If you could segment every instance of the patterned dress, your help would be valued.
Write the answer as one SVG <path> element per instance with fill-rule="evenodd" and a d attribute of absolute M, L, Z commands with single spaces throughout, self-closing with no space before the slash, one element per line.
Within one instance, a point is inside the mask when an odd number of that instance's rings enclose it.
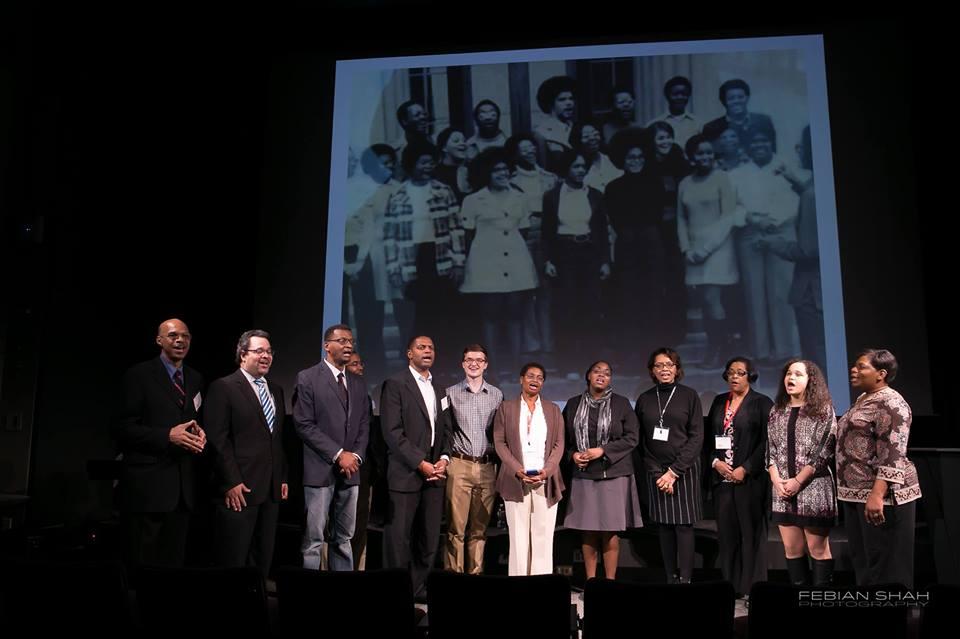
<path fill-rule="evenodd" d="M 807 414 L 803 408 L 775 407 L 771 410 L 768 425 L 768 441 L 765 459 L 766 467 L 775 466 L 781 479 L 795 478 L 805 466 L 810 465 L 815 469 L 814 475 L 799 493 L 788 499 L 781 499 L 773 489 L 772 502 L 773 521 L 778 524 L 817 527 L 829 527 L 836 524 L 837 504 L 830 462 L 834 454 L 837 423 L 831 406 L 826 418 L 816 418 Z"/>

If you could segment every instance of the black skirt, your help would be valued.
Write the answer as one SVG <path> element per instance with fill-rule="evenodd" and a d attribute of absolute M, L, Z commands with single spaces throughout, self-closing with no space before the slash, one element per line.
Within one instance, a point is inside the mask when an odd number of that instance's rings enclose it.
<path fill-rule="evenodd" d="M 657 489 L 656 482 L 663 473 L 647 472 L 647 483 L 648 505 L 651 520 L 656 523 L 672 525 L 691 525 L 703 518 L 702 511 L 702 500 L 700 464 L 699 458 L 690 469 L 681 474 L 674 484 L 674 492 L 671 496 Z"/>

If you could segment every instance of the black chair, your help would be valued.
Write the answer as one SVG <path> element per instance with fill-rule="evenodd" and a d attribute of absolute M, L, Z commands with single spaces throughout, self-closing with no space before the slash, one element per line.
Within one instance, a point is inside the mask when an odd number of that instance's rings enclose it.
<path fill-rule="evenodd" d="M 780 639 L 809 639 L 810 635 L 838 636 L 849 631 L 863 637 L 876 636 L 898 638 L 907 637 L 907 607 L 891 605 L 905 589 L 900 585 L 880 585 L 867 588 L 815 588 L 768 582 L 758 582 L 751 589 L 748 622 L 748 637 L 776 637 Z"/>
<path fill-rule="evenodd" d="M 412 585 L 408 571 L 393 570 L 354 572 L 330 572 L 287 567 L 276 570 L 278 610 L 281 636 L 297 636 L 312 627 L 324 636 L 356 636 L 358 632 L 365 637 L 388 637 L 405 638 L 414 636 L 415 623 Z"/>
<path fill-rule="evenodd" d="M 685 584 L 668 584 L 626 583 L 602 579 L 591 579 L 585 584 L 584 597 L 583 639 L 638 636 L 651 637 L 709 637 L 714 638 L 733 637 L 735 593 L 731 583 L 721 581 Z"/>
<path fill-rule="evenodd" d="M 433 639 L 487 639 L 494 636 L 562 638 L 571 636 L 571 592 L 569 580 L 561 575 L 511 576 L 489 575 L 468 575 L 445 572 L 432 572 L 427 580 L 429 637 Z"/>
<path fill-rule="evenodd" d="M 38 636 L 66 632 L 96 637 L 129 636 L 133 629 L 131 609 L 125 571 L 120 563 L 115 561 L 89 562 L 55 562 L 43 560 L 0 559 L 0 627 L 7 629 L 28 630 Z"/>
<path fill-rule="evenodd" d="M 208 633 L 212 636 L 269 636 L 270 628 L 264 580 L 259 569 L 254 567 L 234 568 L 172 568 L 144 567 L 139 570 L 136 595 L 141 625 L 147 636 L 168 638 L 186 632 L 198 637 Z"/>

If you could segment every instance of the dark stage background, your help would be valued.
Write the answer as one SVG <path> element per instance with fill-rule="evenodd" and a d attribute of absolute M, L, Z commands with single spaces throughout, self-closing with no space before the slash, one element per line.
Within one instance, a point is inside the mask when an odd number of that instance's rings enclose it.
<path fill-rule="evenodd" d="M 188 362 L 211 380 L 232 371 L 235 339 L 252 325 L 274 331 L 277 376 L 289 391 L 295 371 L 319 359 L 323 304 L 312 279 L 323 274 L 335 59 L 620 42 L 824 33 L 848 349 L 884 345 L 899 355 L 902 373 L 896 384 L 920 416 L 910 442 L 915 446 L 957 446 L 950 306 L 951 200 L 939 196 L 947 179 L 939 159 L 951 122 L 946 81 L 936 70 L 944 40 L 920 20 L 803 22 L 700 15 L 687 21 L 616 19 L 620 4 L 594 4 L 593 20 L 543 11 L 519 21 L 505 15 L 473 25 L 435 5 L 371 4 L 312 13 L 152 14 L 78 11 L 46 13 L 6 4 L 0 16 L 0 199 L 4 295 L 0 309 L 2 422 L 0 426 L 0 493 L 29 493 L 28 522 L 34 525 L 86 522 L 111 515 L 111 484 L 87 479 L 87 459 L 110 459 L 115 452 L 107 430 L 123 369 L 155 354 L 155 324 L 172 315 L 186 320 L 195 338 Z"/>

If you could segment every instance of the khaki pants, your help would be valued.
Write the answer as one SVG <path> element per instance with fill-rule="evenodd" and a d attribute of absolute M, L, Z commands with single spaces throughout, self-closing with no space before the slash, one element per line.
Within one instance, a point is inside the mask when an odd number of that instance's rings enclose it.
<path fill-rule="evenodd" d="M 495 499 L 496 465 L 492 463 L 480 463 L 453 457 L 447 468 L 446 498 L 449 518 L 444 553 L 444 566 L 446 570 L 471 574 L 480 574 L 482 570 L 487 527 L 490 520 Z M 464 563 L 466 554 L 466 568 Z"/>

